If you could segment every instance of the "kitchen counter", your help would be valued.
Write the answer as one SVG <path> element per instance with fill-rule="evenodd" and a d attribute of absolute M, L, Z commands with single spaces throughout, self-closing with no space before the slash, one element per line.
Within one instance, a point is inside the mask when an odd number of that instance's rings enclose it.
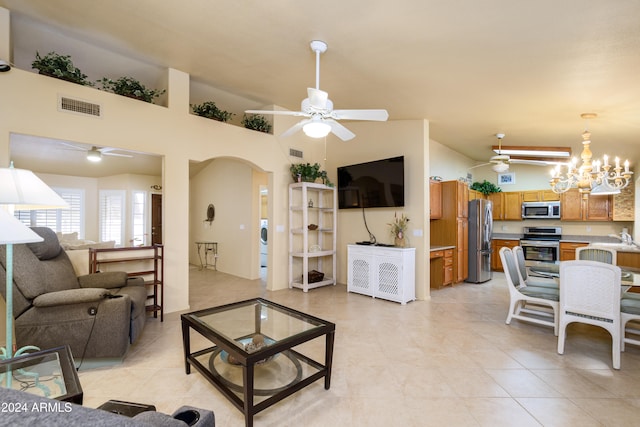
<path fill-rule="evenodd" d="M 491 239 L 494 240 L 520 240 L 524 237 L 520 234 L 506 233 L 493 233 Z"/>
<path fill-rule="evenodd" d="M 455 246 L 437 246 L 433 245 L 429 247 L 431 252 L 442 250 L 451 249 L 455 249 Z"/>

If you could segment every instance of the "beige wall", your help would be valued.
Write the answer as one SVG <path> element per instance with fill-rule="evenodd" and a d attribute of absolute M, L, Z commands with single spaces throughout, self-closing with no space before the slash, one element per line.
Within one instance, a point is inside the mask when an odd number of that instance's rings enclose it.
<path fill-rule="evenodd" d="M 427 178 L 428 174 L 428 122 L 421 120 L 409 120 L 380 123 L 349 123 L 349 127 L 358 137 L 348 142 L 332 140 L 327 148 L 326 169 L 332 182 L 337 182 L 336 169 L 340 166 L 404 155 L 405 165 L 405 206 L 401 208 L 375 208 L 365 209 L 366 220 L 370 230 L 380 243 L 393 243 L 387 224 L 393 221 L 395 213 L 404 213 L 410 218 L 408 238 L 411 246 L 416 248 L 416 295 L 418 299 L 429 298 L 429 271 L 428 266 L 429 233 L 428 218 L 424 213 L 429 211 Z M 362 209 L 345 209 L 338 212 L 338 282 L 345 283 L 347 279 L 346 250 L 347 244 L 352 244 L 357 241 L 370 240 L 364 224 Z"/>

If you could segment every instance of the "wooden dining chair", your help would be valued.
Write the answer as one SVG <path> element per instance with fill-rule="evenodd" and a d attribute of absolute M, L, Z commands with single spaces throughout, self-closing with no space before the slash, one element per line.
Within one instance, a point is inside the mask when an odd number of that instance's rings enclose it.
<path fill-rule="evenodd" d="M 620 354 L 621 348 L 620 325 L 621 269 L 616 266 L 597 261 L 581 260 L 565 261 L 560 264 L 560 309 L 559 320 L 558 353 L 563 355 L 564 351 L 567 325 L 574 323 L 583 323 L 601 327 L 609 332 L 612 337 L 612 356 L 614 369 L 620 369 Z"/>
<path fill-rule="evenodd" d="M 504 269 L 510 296 L 509 310 L 505 324 L 510 324 L 512 319 L 516 319 L 541 325 L 553 327 L 556 337 L 558 334 L 558 318 L 559 304 L 558 306 L 559 293 L 558 289 L 529 286 L 520 279 L 514 255 L 511 249 L 507 247 L 502 247 L 499 253 Z"/>
<path fill-rule="evenodd" d="M 617 265 L 616 255 L 616 251 L 612 249 L 608 248 L 586 247 L 580 247 L 576 249 L 576 260 L 588 260 L 601 262 L 613 265 Z"/>

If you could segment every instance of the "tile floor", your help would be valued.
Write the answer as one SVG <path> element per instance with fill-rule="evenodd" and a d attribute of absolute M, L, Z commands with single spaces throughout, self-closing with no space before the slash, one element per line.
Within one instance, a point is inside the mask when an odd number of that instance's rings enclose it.
<path fill-rule="evenodd" d="M 640 424 L 640 347 L 628 346 L 622 357 L 622 370 L 611 369 L 610 338 L 596 328 L 580 325 L 570 326 L 564 355 L 557 355 L 555 338 L 551 329 L 515 321 L 505 326 L 508 297 L 504 275 L 497 273 L 491 282 L 479 285 L 465 284 L 433 292 L 431 301 L 417 301 L 404 305 L 348 293 L 344 285 L 315 289 L 306 294 L 298 290 L 266 291 L 262 280 L 249 281 L 211 270 L 200 271 L 194 268 L 191 272 L 190 297 L 192 310 L 200 309 L 260 296 L 337 323 L 332 388 L 326 391 L 321 380 L 257 415 L 254 423 L 258 426 L 448 426 L 627 426 Z M 86 406 L 95 407 L 110 399 L 154 404 L 159 411 L 170 412 L 184 404 L 210 409 L 215 412 L 217 426 L 244 426 L 243 415 L 197 372 L 187 376 L 184 372 L 179 313 L 166 314 L 164 323 L 150 319 L 142 337 L 132 348 L 121 365 L 79 372 Z"/>

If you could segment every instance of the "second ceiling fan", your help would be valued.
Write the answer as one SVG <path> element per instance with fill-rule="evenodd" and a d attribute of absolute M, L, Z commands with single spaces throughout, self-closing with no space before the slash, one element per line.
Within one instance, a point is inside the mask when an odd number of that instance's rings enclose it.
<path fill-rule="evenodd" d="M 310 43 L 311 50 L 316 53 L 316 87 L 307 89 L 307 97 L 302 101 L 300 111 L 249 110 L 245 113 L 299 116 L 305 118 L 283 133 L 283 137 L 289 136 L 302 129 L 306 135 L 316 138 L 324 137 L 331 132 L 344 141 L 354 138 L 355 134 L 337 121 L 340 120 L 351 120 L 384 121 L 388 120 L 388 112 L 383 109 L 334 110 L 332 101 L 328 97 L 328 93 L 319 89 L 320 67 L 320 55 L 327 50 L 327 45 L 324 41 L 315 40 Z"/>

